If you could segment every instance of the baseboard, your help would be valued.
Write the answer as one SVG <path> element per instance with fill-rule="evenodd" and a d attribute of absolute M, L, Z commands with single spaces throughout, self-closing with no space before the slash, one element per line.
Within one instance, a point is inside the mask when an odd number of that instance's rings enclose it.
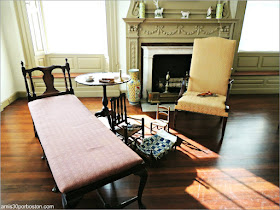
<path fill-rule="evenodd" d="M 4 100 L 1 104 L 1 112 L 3 111 L 5 107 L 6 107 L 12 103 L 19 98 L 27 98 L 26 93 L 27 92 L 22 91 L 18 91 L 11 95 L 8 99 Z M 103 91 L 77 91 L 76 89 L 75 94 L 78 97 L 103 97 Z M 106 92 L 108 97 L 115 97 L 120 95 L 120 91 L 118 90 L 112 90 L 108 89 Z M 39 95 L 43 93 L 38 92 L 38 96 Z"/>
<path fill-rule="evenodd" d="M 25 91 L 18 91 L 17 94 L 18 98 L 27 98 L 27 95 Z"/>
<path fill-rule="evenodd" d="M 103 91 L 82 91 L 74 90 L 76 96 L 79 97 L 103 97 Z M 107 97 L 115 97 L 120 95 L 120 91 L 118 90 L 108 90 L 106 91 Z"/>
<path fill-rule="evenodd" d="M 23 92 L 16 92 L 12 94 L 8 99 L 4 100 L 1 104 L 1 113 L 4 109 L 5 108 L 16 100 L 16 99 L 21 98 L 25 96 L 24 94 L 26 93 Z"/>
<path fill-rule="evenodd" d="M 230 93 L 233 94 L 279 94 L 279 89 L 276 89 L 272 88 L 270 89 L 232 89 Z M 21 98 L 26 98 L 26 92 L 22 91 L 18 91 L 11 95 L 8 99 L 4 100 L 1 104 L 1 112 L 3 111 L 5 107 L 6 107 L 15 101 L 16 99 Z M 78 97 L 103 97 L 103 91 L 75 91 L 75 95 Z M 122 91 L 116 90 L 107 90 L 107 96 L 110 97 L 119 96 L 121 92 L 122 93 L 126 93 L 128 91 L 124 90 L 120 90 Z"/>
<path fill-rule="evenodd" d="M 232 89 L 230 92 L 230 94 L 279 94 L 279 89 L 272 88 L 270 89 L 271 88 L 263 89 L 258 89 L 254 88 L 250 89 L 251 88 L 248 88 L 244 89 Z"/>

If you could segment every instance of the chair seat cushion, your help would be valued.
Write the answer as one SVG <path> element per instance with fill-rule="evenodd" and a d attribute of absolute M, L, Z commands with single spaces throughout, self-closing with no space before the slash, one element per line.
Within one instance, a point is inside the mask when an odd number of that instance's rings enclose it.
<path fill-rule="evenodd" d="M 40 139 L 40 141 L 45 153 L 54 178 L 60 192 L 65 193 L 88 185 L 125 171 L 143 162 L 143 160 L 133 151 L 129 148 L 115 135 L 82 104 L 75 95 L 66 95 L 50 97 L 33 101 L 28 103 L 29 108 Z"/>
<path fill-rule="evenodd" d="M 219 116 L 228 117 L 228 112 L 225 111 L 225 106 L 226 96 L 220 95 L 216 97 L 204 97 L 196 96 L 201 93 L 199 92 L 192 91 L 188 91 L 184 93 L 184 95 L 178 100 L 178 104 L 175 107 L 175 109 L 206 114 Z"/>
<path fill-rule="evenodd" d="M 154 135 L 144 139 L 142 143 L 143 144 L 137 145 L 137 147 L 138 149 L 145 154 L 149 156 L 150 155 L 154 155 L 152 156 L 156 159 L 159 159 L 169 152 L 168 151 L 172 148 L 172 147 L 174 144 L 174 142 L 168 139 L 166 139 L 156 134 L 157 135 Z"/>

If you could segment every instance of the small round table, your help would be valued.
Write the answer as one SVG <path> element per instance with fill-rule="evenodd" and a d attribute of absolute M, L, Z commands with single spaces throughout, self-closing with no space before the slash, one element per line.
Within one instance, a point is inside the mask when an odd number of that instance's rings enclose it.
<path fill-rule="evenodd" d="M 103 97 L 102 102 L 103 106 L 102 110 L 95 113 L 95 116 L 98 117 L 104 117 L 109 116 L 109 110 L 107 106 L 108 104 L 108 100 L 106 92 L 106 87 L 109 86 L 117 85 L 121 84 L 126 83 L 130 80 L 130 77 L 127 75 L 123 75 L 122 78 L 122 82 L 119 78 L 119 73 L 103 73 L 100 72 L 96 73 L 89 73 L 80 75 L 75 78 L 75 80 L 77 83 L 89 86 L 103 86 Z M 114 82 L 112 83 L 108 83 L 100 82 L 99 80 L 103 78 L 114 78 Z M 93 77 L 93 81 L 89 82 L 85 81 L 87 80 L 89 76 L 92 76 Z"/>

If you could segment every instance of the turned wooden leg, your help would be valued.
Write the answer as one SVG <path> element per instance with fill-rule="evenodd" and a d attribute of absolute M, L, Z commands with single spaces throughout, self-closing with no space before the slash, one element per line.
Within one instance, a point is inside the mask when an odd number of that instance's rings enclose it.
<path fill-rule="evenodd" d="M 142 202 L 142 196 L 147 180 L 148 174 L 146 169 L 144 168 L 140 171 L 135 173 L 135 175 L 141 176 L 140 177 L 140 182 L 138 190 L 138 204 L 140 209 L 144 209 L 146 208 L 144 204 Z"/>
<path fill-rule="evenodd" d="M 124 132 L 124 134 L 125 144 L 128 145 L 128 136 L 127 127 L 125 127 Z"/>
<path fill-rule="evenodd" d="M 224 117 L 223 119 L 223 123 L 222 130 L 221 140 L 223 140 L 224 135 L 227 122 L 228 117 Z"/>
<path fill-rule="evenodd" d="M 62 205 L 64 209 L 70 209 L 75 208 L 79 201 L 82 199 L 83 195 L 77 197 L 71 198 L 70 198 L 64 193 L 61 195 L 62 199 Z"/>

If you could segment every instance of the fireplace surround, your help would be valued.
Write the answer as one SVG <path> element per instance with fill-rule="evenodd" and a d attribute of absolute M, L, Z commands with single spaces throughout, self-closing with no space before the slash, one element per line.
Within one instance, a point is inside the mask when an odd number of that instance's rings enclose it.
<path fill-rule="evenodd" d="M 238 20 L 231 18 L 231 10 L 229 1 L 225 1 L 224 13 L 222 19 L 206 19 L 206 12 L 209 7 L 216 8 L 217 1 L 161 1 L 161 5 L 164 9 L 164 18 L 153 18 L 153 14 L 155 7 L 151 1 L 146 2 L 146 18 L 138 18 L 138 1 L 134 0 L 131 0 L 127 16 L 124 20 L 126 24 L 126 54 L 127 70 L 135 68 L 140 69 L 140 75 L 144 75 L 142 77 L 141 84 L 142 98 L 147 98 L 147 91 L 152 89 L 150 82 L 151 78 L 150 71 L 147 71 L 146 66 L 151 66 L 151 58 L 145 59 L 145 57 L 149 57 L 151 53 L 155 55 L 156 48 L 166 48 L 166 52 L 172 51 L 176 48 L 184 48 L 190 50 L 189 46 L 143 46 L 149 44 L 159 45 L 160 44 L 192 44 L 195 38 L 203 38 L 216 36 L 231 39 L 233 38 L 234 27 Z M 191 11 L 190 19 L 181 19 L 181 11 Z M 181 53 L 185 55 L 190 53 Z M 141 54 L 143 48 L 143 56 Z M 171 53 L 175 55 L 179 53 Z M 160 53 L 163 54 L 170 54 L 168 53 Z"/>

